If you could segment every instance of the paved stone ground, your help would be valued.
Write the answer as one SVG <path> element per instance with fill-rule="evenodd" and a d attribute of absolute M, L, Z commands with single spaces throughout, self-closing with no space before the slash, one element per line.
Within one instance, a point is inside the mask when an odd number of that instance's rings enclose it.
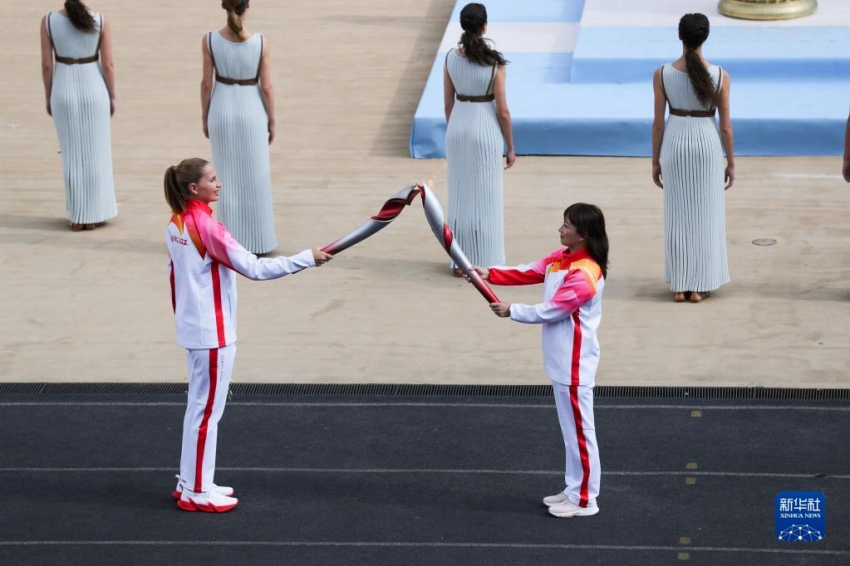
<path fill-rule="evenodd" d="M 37 1 L 0 4 L 0 16 L 11 24 L 0 40 L 5 78 L 0 88 L 0 276 L 0 381 L 185 381 L 184 354 L 175 344 L 162 235 L 170 214 L 161 194 L 164 168 L 184 157 L 211 154 L 199 120 L 200 40 L 205 31 L 223 26 L 224 14 L 216 2 L 152 0 L 144 3 L 91 1 L 91 9 L 104 12 L 113 24 L 119 100 L 113 124 L 113 150 L 120 216 L 100 231 L 75 233 L 68 231 L 55 130 L 44 110 L 39 67 L 39 17 L 62 2 Z M 564 208 L 575 201 L 593 201 L 606 211 L 612 247 L 611 270 L 606 289 L 599 384 L 846 387 L 850 360 L 850 189 L 840 178 L 840 158 L 739 158 L 739 182 L 728 194 L 728 235 L 732 282 L 701 305 L 674 304 L 663 280 L 662 196 L 650 181 L 648 159 L 521 157 L 505 180 L 507 261 L 518 263 L 538 258 L 559 246 L 556 231 Z M 454 1 L 450 0 L 289 0 L 285 3 L 255 0 L 248 27 L 264 32 L 272 47 L 279 137 L 272 146 L 273 188 L 281 254 L 329 243 L 375 213 L 387 197 L 412 181 L 432 179 L 445 205 L 445 162 L 410 160 L 407 145 L 412 117 Z M 448 263 L 416 204 L 377 236 L 339 255 L 329 266 L 271 283 L 240 282 L 239 357 L 234 377 L 238 381 L 476 383 L 543 383 L 538 330 L 495 318 L 475 290 L 448 274 Z M 495 289 L 503 300 L 530 302 L 539 297 L 537 288 Z M 759 248 L 750 242 L 773 237 L 777 245 Z"/>

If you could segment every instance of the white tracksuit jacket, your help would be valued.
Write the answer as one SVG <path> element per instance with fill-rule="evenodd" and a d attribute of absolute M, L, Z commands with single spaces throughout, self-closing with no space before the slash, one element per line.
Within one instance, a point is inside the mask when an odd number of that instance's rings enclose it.
<path fill-rule="evenodd" d="M 567 385 L 593 385 L 600 355 L 596 332 L 601 320 L 601 302 L 604 280 L 600 267 L 583 249 L 571 254 L 568 249 L 563 248 L 536 262 L 512 267 L 493 267 L 489 269 L 489 282 L 499 285 L 511 285 L 544 284 L 543 303 L 532 305 L 511 303 L 510 317 L 517 322 L 542 324 L 542 346 L 545 372 L 553 381 Z"/>
<path fill-rule="evenodd" d="M 236 319 L 237 295 L 235 272 L 253 280 L 264 280 L 278 278 L 316 265 L 311 250 L 307 249 L 292 257 L 258 258 L 241 246 L 231 235 L 224 225 L 212 218 L 212 208 L 198 200 L 190 198 L 186 212 L 173 215 L 166 231 L 166 238 L 170 260 L 170 278 L 178 346 L 189 349 L 207 349 L 224 347 L 236 342 Z"/>

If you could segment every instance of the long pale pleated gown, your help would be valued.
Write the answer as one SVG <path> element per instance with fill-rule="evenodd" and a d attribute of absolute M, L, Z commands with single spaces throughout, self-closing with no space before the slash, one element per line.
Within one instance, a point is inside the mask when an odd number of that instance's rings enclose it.
<path fill-rule="evenodd" d="M 99 63 L 69 64 L 55 62 L 50 101 L 53 119 L 61 149 L 67 208 L 71 222 L 78 224 L 94 224 L 107 221 L 117 215 L 111 151 L 111 124 L 109 96 Z M 97 52 L 102 22 L 101 14 L 92 14 L 98 27 L 94 32 L 89 33 L 76 29 L 67 17 L 57 12 L 50 12 L 47 17 L 49 21 L 48 32 L 52 38 L 56 55 L 78 59 L 90 57 Z"/>
<path fill-rule="evenodd" d="M 724 183 L 725 157 L 715 117 L 686 117 L 670 115 L 665 126 L 660 156 L 664 191 L 665 281 L 670 284 L 673 292 L 701 292 L 712 291 L 729 282 L 725 220 L 725 200 Z M 697 98 L 686 72 L 680 71 L 666 64 L 662 69 L 664 89 L 671 107 L 681 110 L 709 110 Z M 721 69 L 712 65 L 708 70 L 715 84 L 719 84 Z"/>
<path fill-rule="evenodd" d="M 215 82 L 208 114 L 208 128 L 212 151 L 213 162 L 222 184 L 222 189 L 218 206 L 218 216 L 239 243 L 253 253 L 266 253 L 277 246 L 274 224 L 271 184 L 268 132 L 268 117 L 260 92 L 260 85 L 240 85 Z M 262 52 L 261 34 L 256 33 L 245 42 L 235 43 L 224 39 L 218 31 L 212 31 L 210 38 L 217 74 L 236 81 L 256 78 Z"/>
<path fill-rule="evenodd" d="M 448 222 L 459 244 L 473 265 L 486 267 L 505 264 L 503 207 L 503 168 L 504 138 L 498 121 L 494 102 L 464 102 L 456 100 L 447 125 L 446 148 L 448 167 Z M 449 75 L 458 95 L 477 96 L 487 94 L 494 68 L 472 63 L 453 50 L 447 56 L 446 63 Z"/>

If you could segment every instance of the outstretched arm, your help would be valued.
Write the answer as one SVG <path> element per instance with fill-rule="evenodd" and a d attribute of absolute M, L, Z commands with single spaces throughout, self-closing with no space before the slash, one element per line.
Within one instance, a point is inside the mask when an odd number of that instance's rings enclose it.
<path fill-rule="evenodd" d="M 505 285 L 525 285 L 542 283 L 545 279 L 546 269 L 552 255 L 533 263 L 510 267 L 492 267 L 488 269 L 477 266 L 472 266 L 484 280 L 494 284 Z M 490 303 L 491 310 L 499 317 L 511 317 L 511 302 Z"/>
<path fill-rule="evenodd" d="M 546 268 L 549 262 L 549 257 L 548 257 L 535 262 L 511 267 L 492 267 L 488 269 L 484 269 L 474 265 L 474 268 L 486 281 L 498 285 L 525 285 L 538 284 L 543 282 L 545 278 Z"/>
<path fill-rule="evenodd" d="M 239 244 L 232 236 L 224 225 L 211 219 L 201 220 L 202 224 L 197 228 L 202 243 L 213 259 L 247 278 L 254 280 L 265 280 L 274 279 L 298 272 L 306 268 L 321 265 L 329 261 L 332 256 L 317 249 L 307 249 L 293 256 L 280 256 L 273 258 L 259 258 Z"/>
<path fill-rule="evenodd" d="M 590 275 L 581 269 L 576 269 L 567 274 L 561 286 L 550 301 L 532 305 L 516 303 L 509 305 L 509 317 L 518 322 L 535 324 L 555 322 L 566 319 L 596 295 L 596 289 L 595 284 Z M 496 309 L 491 305 L 495 313 L 500 316 Z"/>

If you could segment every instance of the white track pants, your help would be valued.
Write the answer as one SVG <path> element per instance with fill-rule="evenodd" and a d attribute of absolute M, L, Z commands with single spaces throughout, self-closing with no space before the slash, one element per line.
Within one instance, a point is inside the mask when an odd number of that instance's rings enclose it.
<path fill-rule="evenodd" d="M 593 406 L 593 385 L 569 386 L 553 381 L 553 391 L 556 403 L 558 417 L 564 440 L 566 452 L 566 468 L 565 479 L 566 487 L 564 491 L 572 502 L 582 507 L 594 506 L 600 489 L 601 471 L 594 421 Z"/>
<path fill-rule="evenodd" d="M 223 414 L 228 393 L 236 350 L 235 343 L 222 348 L 203 350 L 187 350 L 187 360 L 189 375 L 189 385 L 187 407 L 184 418 L 180 478 L 184 485 L 191 491 L 200 492 L 210 491 L 214 479 L 218 424 Z"/>

